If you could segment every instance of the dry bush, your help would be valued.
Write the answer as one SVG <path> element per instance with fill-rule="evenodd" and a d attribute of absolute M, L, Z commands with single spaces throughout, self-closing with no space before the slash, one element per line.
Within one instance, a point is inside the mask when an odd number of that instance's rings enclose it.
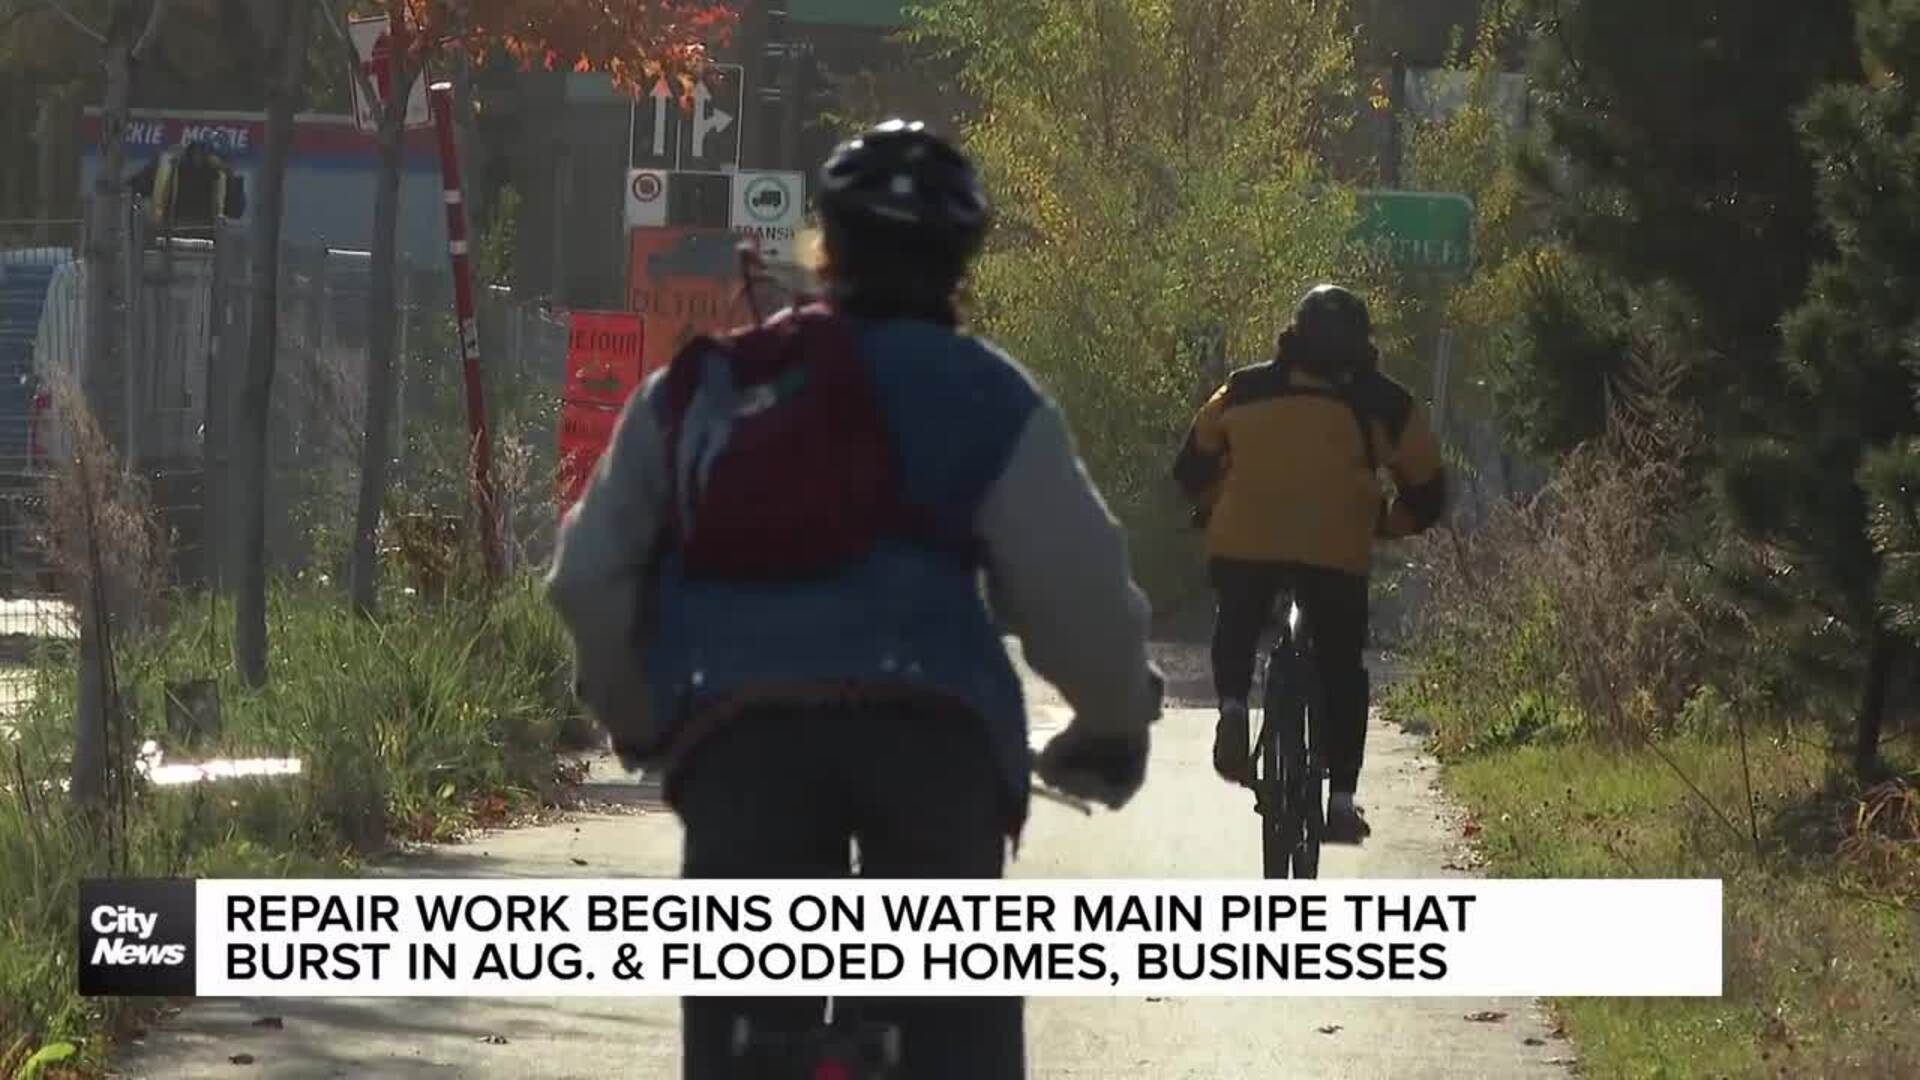
<path fill-rule="evenodd" d="M 1550 484 L 1532 500 L 1500 506 L 1471 534 L 1443 530 L 1416 541 L 1414 567 L 1426 593 L 1414 634 L 1414 706 L 1432 718 L 1447 750 L 1524 739 L 1541 730 L 1570 726 L 1614 741 L 1637 742 L 1683 709 L 1699 685 L 1710 642 L 1702 611 L 1707 604 L 1668 552 L 1672 524 L 1690 493 L 1680 464 L 1689 448 L 1685 427 L 1623 406 L 1615 409 L 1611 433 L 1567 455 Z"/>
<path fill-rule="evenodd" d="M 77 386 L 65 381 L 55 383 L 51 395 L 57 434 L 47 479 L 47 554 L 73 604 L 80 606 L 94 586 L 96 569 L 104 578 L 99 583 L 117 613 L 138 613 L 160 597 L 167 584 L 166 536 L 155 514 L 144 479 L 123 469 Z"/>
<path fill-rule="evenodd" d="M 1837 850 L 1842 863 L 1857 873 L 1874 893 L 1920 908 L 1920 790 L 1905 782 L 1888 781 L 1866 792 L 1853 806 L 1851 817 L 1841 825 L 1844 837 Z"/>
<path fill-rule="evenodd" d="M 1575 452 L 1548 491 L 1533 556 L 1556 611 L 1578 700 L 1588 724 L 1610 738 L 1632 742 L 1681 709 L 1694 689 L 1709 644 L 1698 612 L 1699 602 L 1666 556 L 1665 530 L 1685 489 L 1684 477 L 1654 433 L 1624 429 L 1605 444 Z"/>

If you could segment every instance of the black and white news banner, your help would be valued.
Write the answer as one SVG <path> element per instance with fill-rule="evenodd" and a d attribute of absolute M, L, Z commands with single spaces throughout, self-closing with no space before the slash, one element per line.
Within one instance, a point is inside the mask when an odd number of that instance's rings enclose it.
<path fill-rule="evenodd" d="M 1719 996 L 1722 985 L 1722 888 L 1715 880 L 1140 881 L 375 880 L 105 880 L 84 882 L 80 896 L 79 977 L 83 994 L 236 996 L 717 995 L 778 996 Z"/>

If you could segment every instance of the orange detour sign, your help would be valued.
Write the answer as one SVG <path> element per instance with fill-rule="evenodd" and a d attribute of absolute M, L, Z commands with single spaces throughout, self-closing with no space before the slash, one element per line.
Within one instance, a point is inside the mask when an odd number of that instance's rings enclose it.
<path fill-rule="evenodd" d="M 579 499 L 599 459 L 610 444 L 621 413 L 618 408 L 579 402 L 567 402 L 562 405 L 559 436 L 560 460 L 557 497 L 559 513 L 564 516 Z"/>
<path fill-rule="evenodd" d="M 562 516 L 576 503 L 601 455 L 607 450 L 625 402 L 640 385 L 645 336 L 641 319 L 631 312 L 581 312 L 570 314 L 569 343 L 559 429 L 558 504 Z"/>
<path fill-rule="evenodd" d="M 641 382 L 644 341 L 642 320 L 632 312 L 575 311 L 570 314 L 569 339 L 563 400 L 620 407 Z"/>
<path fill-rule="evenodd" d="M 665 366 L 684 344 L 700 333 L 715 333 L 745 325 L 752 320 L 742 294 L 736 234 L 727 230 L 673 227 L 659 228 L 648 227 L 631 229 L 628 300 L 630 309 L 644 320 L 646 328 L 642 368 L 643 376 Z"/>

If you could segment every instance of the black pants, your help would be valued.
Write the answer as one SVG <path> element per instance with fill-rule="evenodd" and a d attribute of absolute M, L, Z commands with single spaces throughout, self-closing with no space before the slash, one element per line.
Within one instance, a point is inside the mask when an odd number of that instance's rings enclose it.
<path fill-rule="evenodd" d="M 1291 586 L 1309 624 L 1325 699 L 1324 722 L 1314 726 L 1327 760 L 1332 792 L 1355 793 L 1363 758 L 1370 689 L 1364 658 L 1368 618 L 1368 584 L 1364 577 L 1319 568 L 1213 558 L 1209 574 L 1217 597 L 1217 613 L 1212 643 L 1212 660 L 1216 693 L 1223 699 L 1249 700 L 1260 636 L 1275 616 L 1273 609 L 1280 589 Z"/>
<path fill-rule="evenodd" d="M 966 711 L 943 705 L 766 706 L 735 717 L 696 746 L 673 780 L 673 802 L 685 827 L 684 878 L 845 878 L 852 872 L 851 845 L 858 844 L 860 875 L 875 878 L 998 878 L 1003 874 L 1008 832 L 1007 798 L 981 722 Z M 899 1026 L 903 1059 L 899 1075 L 916 1080 L 1014 1080 L 1024 1076 L 1023 1000 L 1017 998 L 883 999 L 836 1001 L 836 1012 L 851 1007 L 863 1021 Z M 683 1000 L 683 1077 L 692 1080 L 739 1076 L 728 1059 L 733 1018 L 745 1015 L 757 1031 L 802 1032 L 821 1023 L 822 999 L 705 998 Z"/>

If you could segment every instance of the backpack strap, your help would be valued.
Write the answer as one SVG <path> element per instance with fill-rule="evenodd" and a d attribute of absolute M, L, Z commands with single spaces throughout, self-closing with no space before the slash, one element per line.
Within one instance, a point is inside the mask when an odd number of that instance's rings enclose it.
<path fill-rule="evenodd" d="M 1343 386 L 1333 392 L 1333 395 L 1343 402 L 1352 413 L 1359 428 L 1369 473 L 1377 473 L 1379 468 L 1378 451 L 1373 438 L 1372 416 L 1360 396 L 1354 392 L 1352 386 Z"/>
<path fill-rule="evenodd" d="M 1292 365 L 1271 361 L 1236 371 L 1228 381 L 1229 405 L 1250 400 L 1291 397 L 1317 397 L 1336 401 L 1345 406 L 1355 420 L 1369 474 L 1377 474 L 1380 464 L 1380 453 L 1374 438 L 1374 422 L 1379 422 L 1390 443 L 1396 442 L 1405 425 L 1410 399 L 1395 384 L 1371 371 L 1364 372 L 1345 382 L 1326 385 L 1300 385 L 1292 379 Z M 1384 520 L 1386 506 L 1383 498 L 1379 515 Z M 1197 512 L 1195 518 L 1197 524 L 1205 516 Z"/>

